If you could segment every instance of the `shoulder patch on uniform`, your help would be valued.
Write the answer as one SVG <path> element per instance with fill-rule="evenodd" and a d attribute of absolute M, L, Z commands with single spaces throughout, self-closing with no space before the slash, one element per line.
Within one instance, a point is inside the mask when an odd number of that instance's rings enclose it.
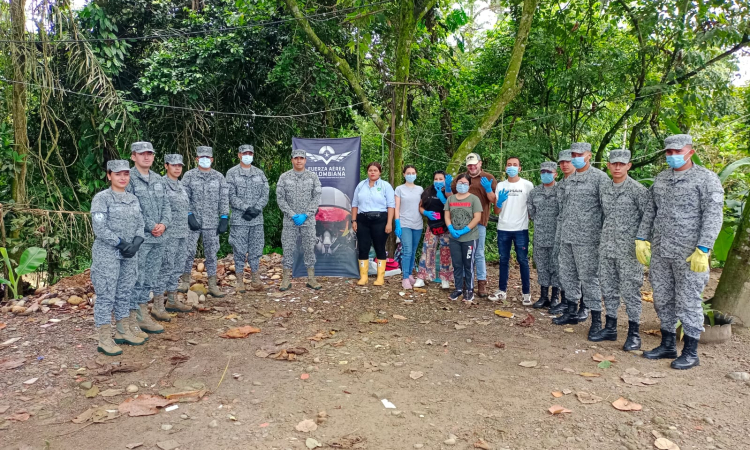
<path fill-rule="evenodd" d="M 719 192 L 713 192 L 711 195 L 711 199 L 716 202 L 723 202 L 724 198 L 723 194 Z"/>
<path fill-rule="evenodd" d="M 93 220 L 97 222 L 101 222 L 104 220 L 105 220 L 106 215 L 104 213 L 100 212 L 97 212 L 92 215 Z"/>

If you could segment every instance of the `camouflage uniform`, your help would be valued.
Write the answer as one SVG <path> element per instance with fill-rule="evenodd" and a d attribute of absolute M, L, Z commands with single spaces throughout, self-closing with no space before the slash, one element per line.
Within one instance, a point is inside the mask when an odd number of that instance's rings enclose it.
<path fill-rule="evenodd" d="M 95 237 L 92 249 L 91 280 L 97 296 L 94 308 L 95 327 L 111 324 L 113 311 L 117 321 L 127 318 L 130 314 L 132 291 L 137 280 L 138 262 L 137 258 L 123 258 L 116 247 L 120 241 L 131 242 L 136 236 L 144 238 L 144 222 L 138 200 L 133 194 L 113 192 L 110 188 L 95 194 L 91 207 L 92 226 Z M 121 160 L 112 160 L 107 163 L 108 170 L 118 172 L 128 169 L 128 162 Z"/>
<path fill-rule="evenodd" d="M 219 236 L 217 229 L 221 217 L 228 217 L 229 211 L 228 188 L 224 176 L 219 172 L 213 169 L 207 172 L 202 172 L 198 167 L 190 170 L 183 176 L 182 183 L 190 201 L 190 210 L 201 225 L 201 230 L 189 232 L 187 239 L 188 245 L 187 256 L 184 262 L 183 272 L 187 274 L 191 273 L 197 249 L 198 240 L 202 235 L 206 270 L 209 277 L 215 276 L 217 271 L 217 253 L 219 249 Z M 212 157 L 212 147 L 198 147 L 197 156 Z"/>
<path fill-rule="evenodd" d="M 263 171 L 255 166 L 245 169 L 238 165 L 227 171 L 226 179 L 229 190 L 229 203 L 231 207 L 231 226 L 229 240 L 230 245 L 232 245 L 236 274 L 243 274 L 246 258 L 253 272 L 258 272 L 260 258 L 263 254 L 264 240 L 264 220 L 262 210 L 267 205 L 269 197 L 269 184 Z M 245 220 L 242 216 L 250 207 L 261 211 L 256 217 L 249 221 Z"/>
<path fill-rule="evenodd" d="M 145 240 L 137 254 L 138 268 L 138 280 L 135 286 L 131 303 L 131 310 L 139 309 L 138 305 L 148 303 L 152 290 L 156 296 L 160 294 L 157 286 L 163 258 L 165 238 L 164 234 L 158 237 L 152 235 L 151 232 L 156 225 L 161 223 L 168 229 L 171 225 L 171 209 L 166 192 L 166 183 L 160 175 L 150 170 L 147 177 L 142 175 L 135 166 L 130 171 L 130 182 L 125 190 L 138 198 L 145 226 L 144 232 Z M 136 153 L 153 152 L 153 148 L 150 142 L 136 142 L 131 145 L 131 151 Z"/>
<path fill-rule="evenodd" d="M 557 185 L 546 187 L 542 183 L 533 189 L 527 198 L 527 206 L 529 217 L 534 223 L 533 248 L 533 258 L 536 265 L 539 284 L 544 287 L 549 286 L 560 287 L 554 255 L 557 220 L 559 210 L 557 196 Z M 552 162 L 546 162 L 542 164 L 542 170 L 556 170 L 556 164 Z"/>
<path fill-rule="evenodd" d="M 640 289 L 643 283 L 643 267 L 636 257 L 635 250 L 636 236 L 650 241 L 650 225 L 653 221 L 654 212 L 650 194 L 647 188 L 628 176 L 619 186 L 611 181 L 601 188 L 600 195 L 604 218 L 599 249 L 599 275 L 607 317 L 617 318 L 621 296 L 624 301 L 629 321 L 640 322 L 642 305 Z M 629 163 L 631 153 L 627 150 L 613 150 L 610 154 L 610 163 L 620 162 Z"/>
<path fill-rule="evenodd" d="M 651 188 L 655 212 L 653 225 L 652 256 L 649 277 L 653 289 L 654 305 L 663 330 L 674 331 L 678 320 L 682 322 L 685 335 L 698 340 L 703 329 L 702 292 L 709 279 L 710 272 L 693 272 L 687 259 L 699 246 L 711 249 L 722 227 L 724 195 L 723 188 L 717 175 L 701 166 L 695 166 L 683 171 L 666 170 L 658 174 Z"/>
<path fill-rule="evenodd" d="M 585 172 L 576 172 L 560 184 L 562 207 L 558 227 L 561 237 L 561 245 L 559 257 L 559 275 L 562 286 L 570 298 L 577 299 L 583 295 L 585 306 L 593 311 L 601 311 L 601 292 L 598 275 L 598 249 L 603 218 L 599 190 L 610 181 L 609 177 L 602 171 L 591 166 Z M 590 150 L 590 143 L 574 143 L 571 147 L 571 152 L 580 153 Z"/>
<path fill-rule="evenodd" d="M 278 181 L 276 191 L 278 207 L 284 215 L 281 241 L 282 239 L 283 258 L 282 262 L 283 268 L 289 269 L 293 268 L 294 254 L 297 244 L 297 238 L 301 237 L 302 250 L 304 251 L 304 263 L 307 268 L 313 268 L 316 261 L 314 246 L 317 240 L 316 233 L 316 221 L 315 217 L 319 205 L 322 189 L 320 181 L 316 174 L 307 170 L 298 172 L 293 169 L 282 174 Z M 297 214 L 307 214 L 307 219 L 302 226 L 296 226 L 291 217 Z M 307 156 L 302 149 L 295 152 L 302 152 L 298 156 Z M 292 158 L 298 154 L 293 151 Z"/>
<path fill-rule="evenodd" d="M 164 177 L 166 185 L 167 197 L 170 203 L 172 218 L 171 226 L 164 233 L 165 243 L 164 257 L 160 274 L 157 293 L 177 291 L 178 281 L 183 269 L 183 263 L 187 256 L 187 238 L 189 231 L 187 221 L 187 215 L 190 210 L 190 204 L 188 196 L 181 182 Z M 165 164 L 183 164 L 182 155 L 176 154 L 165 155 Z"/>

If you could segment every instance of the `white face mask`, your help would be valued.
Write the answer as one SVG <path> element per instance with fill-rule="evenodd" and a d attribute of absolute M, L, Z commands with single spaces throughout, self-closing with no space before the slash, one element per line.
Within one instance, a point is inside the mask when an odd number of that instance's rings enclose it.
<path fill-rule="evenodd" d="M 243 154 L 241 157 L 241 162 L 246 165 L 248 165 L 252 164 L 253 160 L 253 155 L 247 155 Z"/>
<path fill-rule="evenodd" d="M 200 157 L 198 163 L 200 167 L 205 169 L 210 168 L 211 164 L 211 162 L 210 158 L 206 157 Z"/>

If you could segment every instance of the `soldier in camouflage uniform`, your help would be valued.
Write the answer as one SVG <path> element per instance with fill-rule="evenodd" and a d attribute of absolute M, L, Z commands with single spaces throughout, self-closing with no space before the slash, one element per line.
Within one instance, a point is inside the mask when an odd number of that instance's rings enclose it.
<path fill-rule="evenodd" d="M 92 201 L 91 209 L 92 225 L 95 238 L 92 249 L 92 261 L 90 275 L 96 294 L 96 301 L 94 307 L 94 318 L 98 336 L 98 351 L 110 356 L 122 354 L 122 350 L 116 343 L 125 343 L 131 345 L 141 345 L 145 342 L 144 338 L 133 335 L 129 321 L 132 290 L 137 280 L 138 260 L 134 258 L 144 240 L 144 224 L 138 199 L 133 195 L 125 191 L 130 179 L 129 164 L 124 160 L 109 160 L 107 164 L 107 177 L 111 182 L 111 187 L 96 194 Z M 112 338 L 111 323 L 113 312 L 116 323 L 115 341 Z"/>
<path fill-rule="evenodd" d="M 317 240 L 316 233 L 316 221 L 315 216 L 319 206 L 322 189 L 320 181 L 316 174 L 305 169 L 306 159 L 306 151 L 296 148 L 292 153 L 293 169 L 282 174 L 278 181 L 276 190 L 278 206 L 284 216 L 282 234 L 281 238 L 283 251 L 283 274 L 280 290 L 285 291 L 291 287 L 291 275 L 298 237 L 301 238 L 301 248 L 304 253 L 304 263 L 307 268 L 308 278 L 307 286 L 314 289 L 320 289 L 321 285 L 315 280 L 315 261 L 314 246 Z"/>
<path fill-rule="evenodd" d="M 653 254 L 649 276 L 653 290 L 654 306 L 661 323 L 662 342 L 658 347 L 643 354 L 648 359 L 677 358 L 675 329 L 678 319 L 682 324 L 684 335 L 684 345 L 681 355 L 670 364 L 673 369 L 688 369 L 699 365 L 697 346 L 704 322 L 702 307 L 702 292 L 709 279 L 709 253 L 722 227 L 724 195 L 721 183 L 716 174 L 691 162 L 693 152 L 691 135 L 673 135 L 665 139 L 666 156 L 670 169 L 658 174 L 651 188 L 651 192 L 655 210 L 655 218 L 653 224 Z M 648 261 L 648 246 L 641 240 L 649 237 L 638 234 L 636 254 L 641 262 Z"/>
<path fill-rule="evenodd" d="M 560 302 L 551 304 L 548 312 L 555 315 L 563 313 L 567 310 L 567 300 L 565 290 L 559 280 L 559 253 L 561 245 L 561 233 L 559 227 L 560 217 L 562 210 L 562 184 L 575 172 L 575 168 L 572 164 L 572 155 L 570 150 L 561 150 L 558 155 L 558 163 L 563 174 L 563 179 L 556 183 L 555 187 L 555 191 L 558 204 L 558 212 L 557 221 L 555 229 L 555 238 L 553 252 L 553 262 L 558 283 L 560 287 Z M 583 312 L 585 312 L 585 308 L 582 308 Z"/>
<path fill-rule="evenodd" d="M 163 302 L 159 304 L 155 301 L 151 313 L 158 320 L 170 322 L 171 318 L 168 312 L 186 312 L 191 311 L 192 307 L 184 304 L 176 298 L 176 290 L 178 286 L 178 281 L 183 269 L 183 263 L 186 257 L 188 229 L 187 217 L 190 207 L 188 196 L 181 183 L 178 179 L 184 166 L 182 154 L 166 154 L 164 167 L 167 175 L 163 178 L 166 184 L 167 196 L 170 202 L 172 218 L 171 226 L 165 231 L 164 256 L 158 284 L 158 293 L 166 293 L 167 300 L 166 311 Z"/>
<path fill-rule="evenodd" d="M 533 246 L 533 258 L 536 266 L 538 281 L 541 287 L 541 296 L 533 306 L 538 309 L 548 307 L 552 304 L 557 304 L 560 284 L 557 275 L 557 266 L 554 254 L 558 207 L 555 179 L 557 172 L 557 164 L 553 162 L 542 162 L 541 167 L 542 184 L 535 187 L 530 193 L 527 199 L 527 208 L 530 219 L 534 222 Z M 552 288 L 551 299 L 549 295 L 550 286 Z"/>
<path fill-rule="evenodd" d="M 191 231 L 188 237 L 188 251 L 180 286 L 177 291 L 184 292 L 188 291 L 193 264 L 197 249 L 198 240 L 202 235 L 206 269 L 208 276 L 208 294 L 219 299 L 226 295 L 217 287 L 217 253 L 219 249 L 219 235 L 228 232 L 228 217 L 229 211 L 228 188 L 224 176 L 219 172 L 210 168 L 213 161 L 213 152 L 211 147 L 199 146 L 196 151 L 198 167 L 190 170 L 186 173 L 182 180 L 183 187 L 187 193 L 190 200 L 190 211 L 188 215 L 188 225 Z"/>
<path fill-rule="evenodd" d="M 148 303 L 150 299 L 150 293 L 154 292 L 154 303 L 156 308 L 163 308 L 164 299 L 163 292 L 158 292 L 157 284 L 163 258 L 165 239 L 163 235 L 166 229 L 171 226 L 171 209 L 166 192 L 165 182 L 161 176 L 150 169 L 154 159 L 154 151 L 151 142 L 136 142 L 131 145 L 131 159 L 136 163 L 130 172 L 130 182 L 126 190 L 138 197 L 145 226 L 145 241 L 138 255 L 138 280 L 135 287 L 131 304 L 131 322 L 134 334 L 146 337 L 146 333 L 162 333 L 164 328 L 152 320 L 148 310 Z"/>
<path fill-rule="evenodd" d="M 561 234 L 561 245 L 559 257 L 559 274 L 560 280 L 569 298 L 567 312 L 552 322 L 559 325 L 579 323 L 578 300 L 582 294 L 585 307 L 591 311 L 592 322 L 589 331 L 589 338 L 600 331 L 602 302 L 598 274 L 598 250 L 603 219 L 600 197 L 600 189 L 610 181 L 606 174 L 590 165 L 591 147 L 590 143 L 573 143 L 571 146 L 572 162 L 577 171 L 559 186 L 562 196 L 562 208 L 558 228 Z"/>
<path fill-rule="evenodd" d="M 232 246 L 235 266 L 236 283 L 235 287 L 237 292 L 245 292 L 244 275 L 244 267 L 246 258 L 252 271 L 251 288 L 257 291 L 263 287 L 259 273 L 259 262 L 263 253 L 264 241 L 264 227 L 263 208 L 267 205 L 269 197 L 269 184 L 263 171 L 252 164 L 254 155 L 254 149 L 252 145 L 240 145 L 238 152 L 240 164 L 230 169 L 225 176 L 229 189 L 229 202 L 232 210 L 229 242 Z"/>
<path fill-rule="evenodd" d="M 628 149 L 610 151 L 608 167 L 613 179 L 609 184 L 605 184 L 600 191 L 601 201 L 604 218 L 599 249 L 599 274 L 606 313 L 606 325 L 601 331 L 588 339 L 597 342 L 606 340 L 617 341 L 617 318 L 621 296 L 624 301 L 628 318 L 628 335 L 623 347 L 625 351 L 639 350 L 641 346 L 639 328 L 642 306 L 640 291 L 643 283 L 643 267 L 636 257 L 635 236 L 641 236 L 645 239 L 649 239 L 649 229 L 653 220 L 654 212 L 649 191 L 646 187 L 628 176 L 628 171 L 632 166 Z"/>

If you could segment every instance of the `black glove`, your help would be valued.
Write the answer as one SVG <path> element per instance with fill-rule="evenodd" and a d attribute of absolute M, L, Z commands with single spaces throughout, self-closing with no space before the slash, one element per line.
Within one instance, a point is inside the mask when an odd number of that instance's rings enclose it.
<path fill-rule="evenodd" d="M 217 235 L 225 233 L 228 231 L 228 218 L 221 218 L 217 229 Z"/>
<path fill-rule="evenodd" d="M 128 258 L 135 256 L 141 245 L 144 241 L 144 238 L 137 236 L 133 240 L 124 250 L 120 250 L 123 257 Z"/>
<path fill-rule="evenodd" d="M 127 242 L 121 239 L 120 238 L 120 242 L 114 247 L 119 250 L 122 257 L 125 258 L 129 258 L 133 256 L 133 255 L 128 255 L 127 250 L 131 244 Z"/>
<path fill-rule="evenodd" d="M 195 231 L 199 231 L 201 228 L 201 226 L 193 214 L 192 213 L 188 215 L 188 223 L 190 230 Z"/>
<path fill-rule="evenodd" d="M 253 207 L 249 207 L 243 214 L 241 218 L 247 221 L 250 221 L 256 218 L 261 212 L 262 211 Z"/>

